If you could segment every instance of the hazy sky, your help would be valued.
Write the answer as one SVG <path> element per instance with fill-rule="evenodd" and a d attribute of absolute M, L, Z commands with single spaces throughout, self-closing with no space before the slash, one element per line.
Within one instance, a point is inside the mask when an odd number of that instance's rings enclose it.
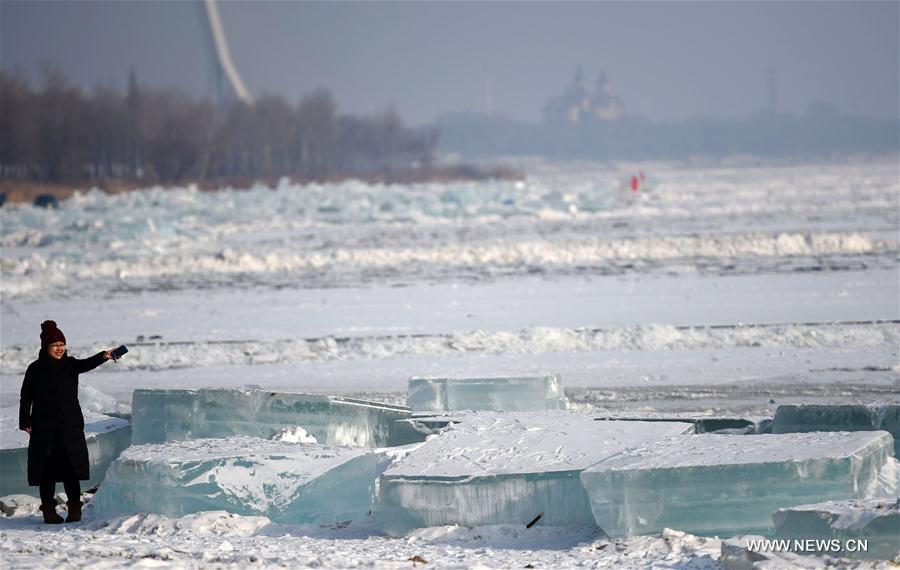
<path fill-rule="evenodd" d="M 539 120 L 544 101 L 564 90 L 579 63 L 591 81 L 604 69 L 629 113 L 660 119 L 678 119 L 700 115 L 744 116 L 768 104 L 768 66 L 776 67 L 778 110 L 802 113 L 813 100 L 828 101 L 845 111 L 880 117 L 897 117 L 900 94 L 900 2 L 425 2 L 258 2 L 234 1 L 219 3 L 234 60 L 251 94 L 278 93 L 293 100 L 321 85 L 333 90 L 341 112 L 375 112 L 393 103 L 408 123 L 419 124 L 451 111 L 484 111 L 491 92 L 497 113 L 515 119 Z M 5 70 L 19 66 L 37 79 L 40 62 L 55 62 L 77 85 L 125 87 L 128 69 L 133 67 L 142 83 L 179 87 L 200 95 L 209 95 L 210 75 L 200 5 L 195 1 L 65 2 L 2 0 L 0 4 L 0 63 Z"/>

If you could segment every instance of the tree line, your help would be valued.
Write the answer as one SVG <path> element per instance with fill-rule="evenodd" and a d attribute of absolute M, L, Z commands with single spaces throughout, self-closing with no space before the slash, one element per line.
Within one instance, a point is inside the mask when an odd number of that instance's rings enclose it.
<path fill-rule="evenodd" d="M 132 72 L 125 92 L 101 86 L 88 92 L 74 86 L 56 69 L 45 69 L 41 86 L 35 89 L 21 72 L 0 71 L 0 179 L 68 183 L 113 179 L 160 183 L 223 178 L 268 178 L 291 176 L 313 180 L 334 176 L 366 174 L 430 166 L 438 137 L 436 130 L 406 128 L 397 112 L 390 108 L 373 116 L 339 115 L 332 94 L 321 88 L 292 104 L 280 96 L 264 95 L 250 105 L 237 101 L 222 106 L 172 89 L 155 89 L 139 84 Z"/>

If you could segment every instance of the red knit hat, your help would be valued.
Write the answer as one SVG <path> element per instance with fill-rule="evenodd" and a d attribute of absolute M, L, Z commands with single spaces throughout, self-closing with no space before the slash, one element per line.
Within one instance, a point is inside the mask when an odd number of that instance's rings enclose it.
<path fill-rule="evenodd" d="M 62 331 L 58 328 L 56 323 L 50 319 L 42 323 L 41 326 L 42 331 L 40 335 L 41 343 L 41 347 L 44 348 L 56 342 L 61 342 L 66 343 L 66 339 Z"/>

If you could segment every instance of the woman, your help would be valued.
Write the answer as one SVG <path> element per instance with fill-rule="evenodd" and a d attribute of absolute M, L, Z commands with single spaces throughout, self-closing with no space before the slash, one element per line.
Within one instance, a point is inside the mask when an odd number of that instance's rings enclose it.
<path fill-rule="evenodd" d="M 89 480 L 89 460 L 84 431 L 84 421 L 78 398 L 78 374 L 92 370 L 113 357 L 110 351 L 101 352 L 87 359 L 76 359 L 66 354 L 66 338 L 53 320 L 41 323 L 41 349 L 38 359 L 29 365 L 22 384 L 19 415 L 19 428 L 30 434 L 28 453 L 28 484 L 40 488 L 41 508 L 45 523 L 58 524 L 64 521 L 56 512 L 56 504 L 54 498 L 57 481 L 62 481 L 67 495 L 68 516 L 64 522 L 78 522 L 81 518 L 81 492 L 79 480 Z"/>

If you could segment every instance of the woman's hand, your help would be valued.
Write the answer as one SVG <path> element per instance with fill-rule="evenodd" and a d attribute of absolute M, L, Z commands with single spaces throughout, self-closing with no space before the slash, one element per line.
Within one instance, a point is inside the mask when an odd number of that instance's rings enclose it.
<path fill-rule="evenodd" d="M 109 350 L 104 352 L 104 358 L 107 360 L 117 360 L 113 354 L 112 350 Z"/>
<path fill-rule="evenodd" d="M 32 429 L 29 425 L 28 427 L 21 428 L 21 429 L 30 435 L 32 433 Z"/>

